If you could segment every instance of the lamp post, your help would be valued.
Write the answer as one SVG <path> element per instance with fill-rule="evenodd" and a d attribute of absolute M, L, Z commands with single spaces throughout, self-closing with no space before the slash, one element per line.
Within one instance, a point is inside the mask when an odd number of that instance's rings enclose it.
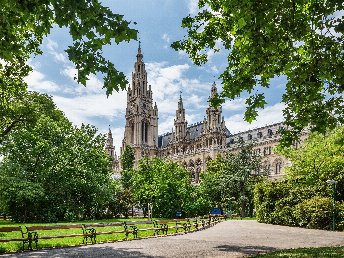
<path fill-rule="evenodd" d="M 333 232 L 335 230 L 336 222 L 336 213 L 335 215 L 336 208 L 335 204 L 336 194 L 336 187 L 337 181 L 335 180 L 327 180 L 326 182 L 330 185 L 332 185 L 332 196 L 333 200 L 332 213 L 332 228 Z"/>

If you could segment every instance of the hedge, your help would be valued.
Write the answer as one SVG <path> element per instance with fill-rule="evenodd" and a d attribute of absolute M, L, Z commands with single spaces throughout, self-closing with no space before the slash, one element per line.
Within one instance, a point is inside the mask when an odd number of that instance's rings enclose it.
<path fill-rule="evenodd" d="M 257 184 L 254 191 L 254 199 L 256 210 L 257 222 L 293 226 L 298 226 L 307 228 L 322 229 L 330 229 L 332 221 L 332 198 L 329 192 L 321 191 L 315 187 L 311 187 L 286 180 L 272 182 L 268 181 Z M 344 230 L 344 202 L 336 202 L 336 230 Z"/>

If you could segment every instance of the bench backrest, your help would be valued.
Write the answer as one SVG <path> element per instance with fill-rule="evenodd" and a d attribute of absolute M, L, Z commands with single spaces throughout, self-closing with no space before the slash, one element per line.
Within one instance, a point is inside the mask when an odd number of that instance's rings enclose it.
<path fill-rule="evenodd" d="M 115 222 L 113 223 L 99 223 L 87 224 L 83 224 L 83 227 L 89 228 L 90 227 L 100 227 L 115 226 L 122 226 L 125 224 L 121 222 Z"/>
<path fill-rule="evenodd" d="M 15 226 L 17 227 L 2 227 L 0 228 L 0 232 L 10 232 L 21 231 L 21 227 L 19 226 Z"/>
<path fill-rule="evenodd" d="M 149 224 L 153 224 L 153 222 L 151 221 L 133 221 L 129 222 L 126 222 L 126 225 L 142 225 Z"/>
<path fill-rule="evenodd" d="M 33 231 L 42 230 L 46 230 L 63 229 L 68 229 L 77 228 L 81 228 L 82 226 L 78 224 L 72 224 L 70 225 L 61 225 L 45 226 L 28 226 L 26 227 L 27 231 Z"/>

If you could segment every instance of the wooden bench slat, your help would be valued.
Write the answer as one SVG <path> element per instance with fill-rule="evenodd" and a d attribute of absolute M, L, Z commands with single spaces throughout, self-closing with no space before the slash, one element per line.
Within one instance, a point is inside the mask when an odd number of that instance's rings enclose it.
<path fill-rule="evenodd" d="M 71 235 L 66 235 L 50 236 L 39 236 L 38 238 L 39 240 L 46 239 L 64 238 L 72 237 L 76 237 L 80 236 L 81 237 L 86 236 L 83 234 L 69 234 Z"/>
<path fill-rule="evenodd" d="M 125 224 L 121 222 L 117 222 L 115 223 L 99 223 L 87 224 L 83 224 L 85 228 L 86 227 L 100 227 L 115 226 L 122 226 Z"/>
<path fill-rule="evenodd" d="M 0 228 L 0 232 L 10 232 L 21 231 L 21 227 L 19 226 L 15 227 L 2 227 Z"/>
<path fill-rule="evenodd" d="M 127 232 L 123 230 L 121 231 L 114 231 L 102 232 L 98 232 L 94 233 L 97 235 L 108 234 L 116 234 L 123 233 Z"/>
<path fill-rule="evenodd" d="M 153 222 L 151 221 L 135 221 L 137 222 L 133 221 L 135 222 L 126 222 L 127 225 L 138 225 L 149 224 L 153 224 Z"/>
<path fill-rule="evenodd" d="M 17 241 L 25 241 L 28 239 L 26 238 L 11 238 L 7 239 L 0 239 L 0 242 L 4 242 Z"/>
<path fill-rule="evenodd" d="M 82 226 L 77 224 L 74 224 L 70 225 L 61 225 L 45 226 L 30 226 L 26 227 L 28 231 L 42 230 L 46 230 L 63 229 L 67 229 L 78 228 L 82 228 Z"/>

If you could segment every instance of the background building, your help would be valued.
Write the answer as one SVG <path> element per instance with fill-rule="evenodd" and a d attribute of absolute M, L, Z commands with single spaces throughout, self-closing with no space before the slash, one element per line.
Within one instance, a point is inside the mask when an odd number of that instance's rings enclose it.
<path fill-rule="evenodd" d="M 280 137 L 280 132 L 283 126 L 282 122 L 232 135 L 226 126 L 222 112 L 222 107 L 215 108 L 210 105 L 206 110 L 203 121 L 189 125 L 185 117 L 185 111 L 181 94 L 176 108 L 176 113 L 174 121 L 174 127 L 172 131 L 159 136 L 158 133 L 158 109 L 157 104 L 153 102 L 151 86 L 148 86 L 148 80 L 140 45 L 138 49 L 137 58 L 132 75 L 132 83 L 127 92 L 126 122 L 124 136 L 122 143 L 121 154 L 127 144 L 133 147 L 135 155 L 135 164 L 143 157 L 157 157 L 164 158 L 180 162 L 190 172 L 190 176 L 193 182 L 198 183 L 200 178 L 200 172 L 205 170 L 207 161 L 213 159 L 218 155 L 226 151 L 236 152 L 240 150 L 241 143 L 252 143 L 255 154 L 262 156 L 264 166 L 269 172 L 270 178 L 279 178 L 283 173 L 283 168 L 290 163 L 285 157 L 274 153 L 274 147 L 278 144 Z M 120 162 L 114 150 L 111 131 L 109 130 L 106 148 L 110 156 L 113 157 L 115 173 L 119 173 Z M 214 82 L 211 88 L 210 97 L 217 95 L 217 88 Z M 302 138 L 306 137 L 305 133 Z"/>

